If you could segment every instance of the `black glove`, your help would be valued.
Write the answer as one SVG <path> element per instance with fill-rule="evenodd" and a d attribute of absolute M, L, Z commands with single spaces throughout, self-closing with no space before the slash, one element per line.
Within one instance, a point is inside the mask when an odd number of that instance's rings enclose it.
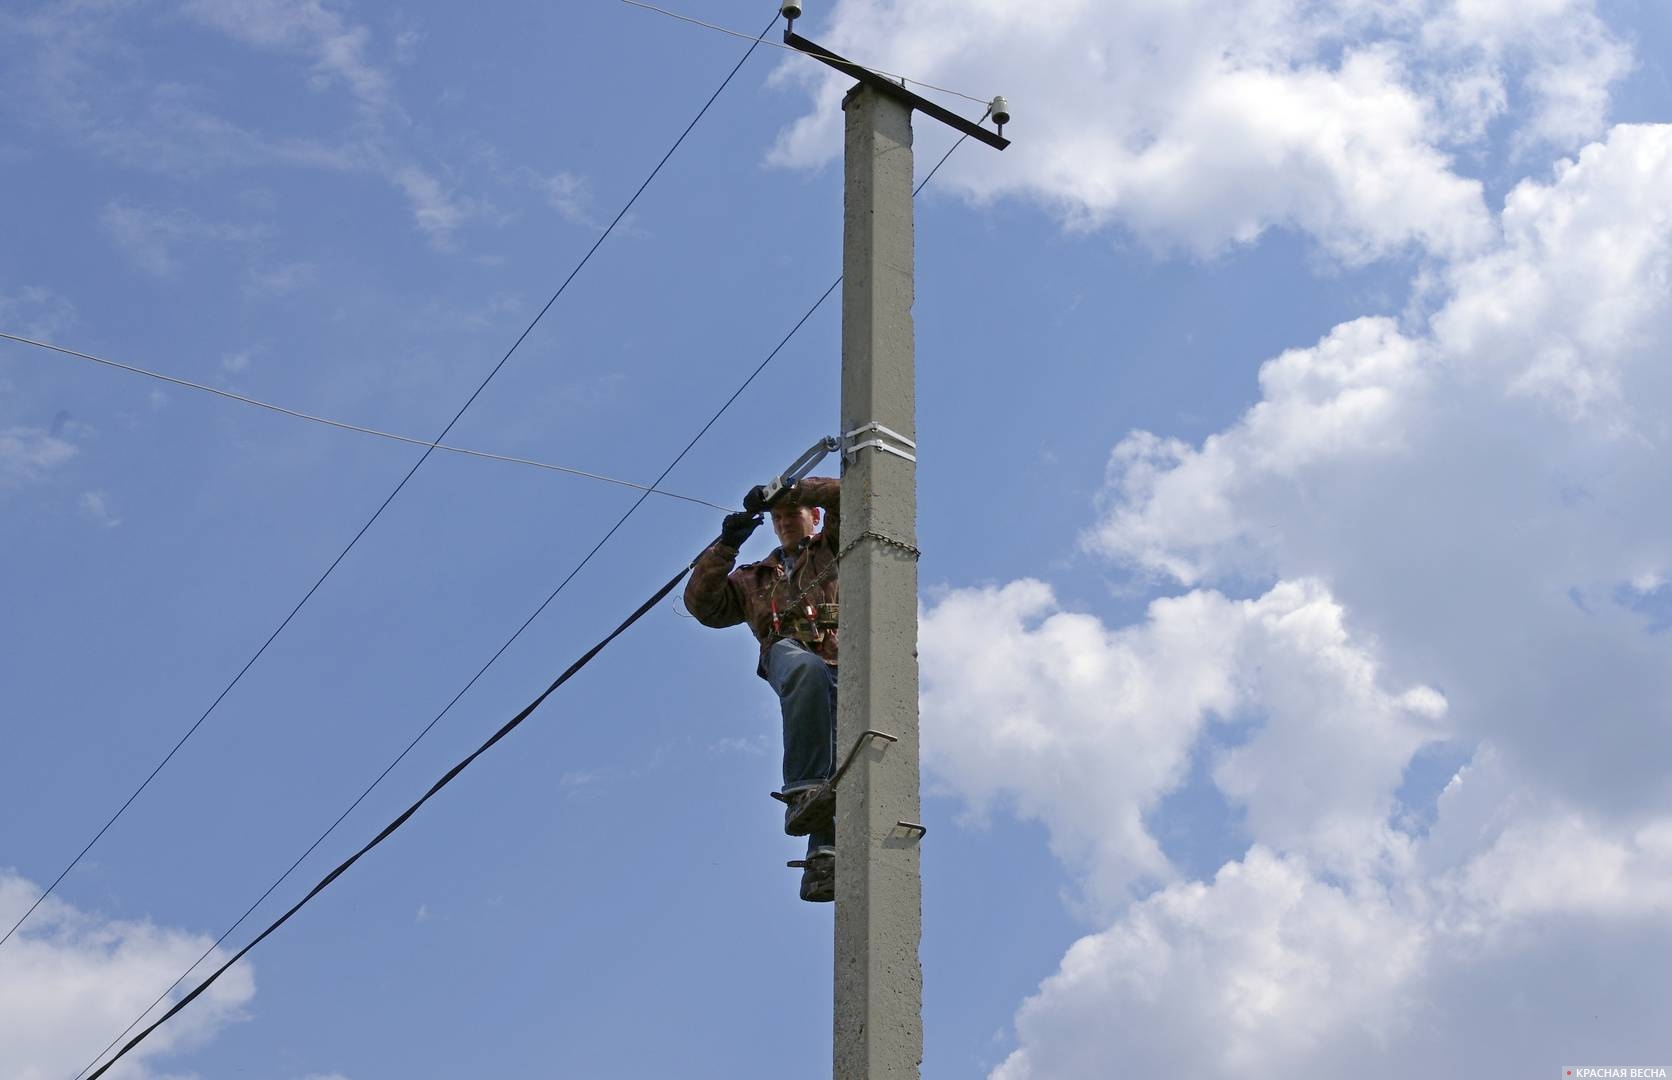
<path fill-rule="evenodd" d="M 756 485 L 748 491 L 744 497 L 742 505 L 746 512 L 752 514 L 761 514 L 767 509 L 765 486 L 761 485 Z"/>
<path fill-rule="evenodd" d="M 762 522 L 761 516 L 747 512 L 728 514 L 723 520 L 720 542 L 735 549 L 740 549 Z"/>

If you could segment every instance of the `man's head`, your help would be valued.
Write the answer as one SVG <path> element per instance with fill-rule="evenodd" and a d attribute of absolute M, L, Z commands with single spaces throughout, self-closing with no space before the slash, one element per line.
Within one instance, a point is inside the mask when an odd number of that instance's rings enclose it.
<path fill-rule="evenodd" d="M 772 525 L 781 545 L 786 548 L 793 548 L 804 539 L 813 535 L 821 518 L 821 510 L 816 507 L 798 507 L 776 506 L 771 509 Z"/>

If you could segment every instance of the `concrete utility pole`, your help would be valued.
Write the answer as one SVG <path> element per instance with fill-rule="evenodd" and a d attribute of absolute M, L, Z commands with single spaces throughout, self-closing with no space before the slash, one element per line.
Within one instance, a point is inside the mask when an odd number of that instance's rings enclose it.
<path fill-rule="evenodd" d="M 916 501 L 915 462 L 881 447 L 915 453 L 913 160 L 911 106 L 860 83 L 846 98 L 841 425 L 849 445 L 871 441 L 879 445 L 847 453 L 840 518 L 843 545 L 854 544 L 840 569 L 842 637 L 837 726 L 839 748 L 854 747 L 869 729 L 889 733 L 896 741 L 871 738 L 860 748 L 838 794 L 835 941 L 834 1076 L 839 1080 L 917 1078 L 922 1056 L 921 886 L 918 843 L 922 831 L 896 824 L 920 821 L 916 563 Z"/>
<path fill-rule="evenodd" d="M 920 800 L 918 700 L 914 301 L 913 112 L 917 110 L 1000 150 L 1009 144 L 1001 132 L 1010 115 L 1003 97 L 990 106 L 998 134 L 794 33 L 799 0 L 784 0 L 785 43 L 859 80 L 846 99 L 841 422 L 844 466 L 841 505 L 841 628 L 837 736 L 845 773 L 839 772 L 836 820 L 834 1080 L 916 1080 L 923 1056 L 921 939 Z"/>

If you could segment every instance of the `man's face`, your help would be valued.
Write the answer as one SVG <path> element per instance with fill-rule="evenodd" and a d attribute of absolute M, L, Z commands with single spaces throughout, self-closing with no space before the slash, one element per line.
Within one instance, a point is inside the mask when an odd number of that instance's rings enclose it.
<path fill-rule="evenodd" d="M 820 517 L 820 510 L 815 507 L 798 507 L 794 508 L 774 508 L 771 513 L 773 527 L 782 547 L 793 548 L 802 540 L 812 535 Z"/>

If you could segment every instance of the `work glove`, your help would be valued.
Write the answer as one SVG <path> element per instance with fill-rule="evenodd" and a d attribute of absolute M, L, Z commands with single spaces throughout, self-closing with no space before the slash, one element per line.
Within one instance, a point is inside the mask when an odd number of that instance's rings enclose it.
<path fill-rule="evenodd" d="M 735 549 L 740 549 L 762 522 L 761 517 L 754 513 L 742 512 L 727 515 L 723 520 L 720 542 Z"/>
<path fill-rule="evenodd" d="M 743 507 L 746 512 L 752 514 L 759 514 L 767 511 L 766 492 L 764 485 L 756 485 L 747 492 L 743 500 Z"/>

